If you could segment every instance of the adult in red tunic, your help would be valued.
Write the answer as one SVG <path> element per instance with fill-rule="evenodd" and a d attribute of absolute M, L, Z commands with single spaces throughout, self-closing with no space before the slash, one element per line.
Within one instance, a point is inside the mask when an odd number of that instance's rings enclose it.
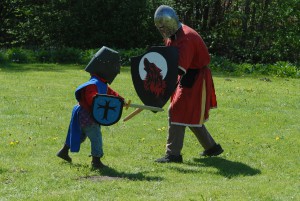
<path fill-rule="evenodd" d="M 156 160 L 156 162 L 182 162 L 181 152 L 183 145 L 185 130 L 187 126 L 193 132 L 204 149 L 204 152 L 201 153 L 202 156 L 215 156 L 221 154 L 223 151 L 221 145 L 217 144 L 205 127 L 204 122 L 208 120 L 210 109 L 217 107 L 217 103 L 213 81 L 210 69 L 207 67 L 210 62 L 210 58 L 207 47 L 201 37 L 196 31 L 180 22 L 173 8 L 163 5 L 156 10 L 154 17 L 155 26 L 156 26 L 164 38 L 165 44 L 167 46 L 174 46 L 178 48 L 179 52 L 179 66 L 178 85 L 174 93 L 171 97 L 171 103 L 169 109 L 169 123 L 168 136 L 166 148 L 166 155 L 162 158 Z"/>

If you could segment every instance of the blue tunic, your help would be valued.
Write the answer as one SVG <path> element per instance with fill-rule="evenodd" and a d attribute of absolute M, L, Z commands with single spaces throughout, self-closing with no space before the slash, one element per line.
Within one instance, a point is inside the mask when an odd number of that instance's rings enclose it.
<path fill-rule="evenodd" d="M 70 151 L 73 152 L 79 152 L 80 148 L 81 138 L 81 131 L 79 117 L 79 112 L 81 108 L 81 106 L 79 105 L 75 105 L 72 111 L 72 114 L 69 127 L 67 136 L 66 141 L 65 143 L 70 147 Z M 75 97 L 78 102 L 80 101 L 80 90 L 84 88 L 89 85 L 95 85 L 97 86 L 98 94 L 107 94 L 107 84 L 103 82 L 96 77 L 92 76 L 89 81 L 79 86 L 75 91 Z"/>

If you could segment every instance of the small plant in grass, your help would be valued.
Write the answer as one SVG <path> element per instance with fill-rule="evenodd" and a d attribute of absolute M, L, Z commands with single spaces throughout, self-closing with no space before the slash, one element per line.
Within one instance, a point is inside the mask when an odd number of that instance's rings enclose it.
<path fill-rule="evenodd" d="M 288 62 L 284 62 L 280 61 L 282 62 L 278 62 L 274 64 L 274 66 L 277 71 L 276 70 L 276 75 L 282 77 L 299 77 L 300 75 L 300 69 L 293 65 Z"/>

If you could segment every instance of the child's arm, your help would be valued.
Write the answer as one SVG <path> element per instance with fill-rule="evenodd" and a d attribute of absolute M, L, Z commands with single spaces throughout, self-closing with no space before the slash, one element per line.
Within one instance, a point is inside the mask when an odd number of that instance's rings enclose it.
<path fill-rule="evenodd" d="M 87 86 L 83 89 L 81 91 L 81 97 L 82 97 L 80 102 L 79 103 L 83 108 L 89 111 L 91 111 L 93 100 L 94 97 L 97 93 L 97 86 L 95 85 L 89 85 Z"/>
<path fill-rule="evenodd" d="M 122 98 L 124 102 L 125 101 L 124 98 L 121 96 L 115 91 L 108 86 L 107 94 L 110 95 L 116 96 L 121 98 L 121 100 Z"/>
<path fill-rule="evenodd" d="M 88 85 L 88 86 L 83 89 L 82 89 L 81 93 L 81 97 L 83 97 L 79 104 L 84 108 L 89 111 L 93 110 L 92 109 L 92 105 L 94 96 L 98 93 L 96 85 Z M 107 94 L 110 95 L 116 96 L 121 98 L 125 104 L 124 107 L 126 104 L 125 99 L 121 96 L 115 91 L 109 87 L 108 86 Z"/>

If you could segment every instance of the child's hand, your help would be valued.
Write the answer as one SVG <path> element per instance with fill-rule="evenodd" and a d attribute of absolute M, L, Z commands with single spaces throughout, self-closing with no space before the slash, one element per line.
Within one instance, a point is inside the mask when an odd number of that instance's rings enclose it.
<path fill-rule="evenodd" d="M 127 103 L 126 100 L 124 98 L 124 103 L 123 108 L 124 106 L 127 110 L 129 106 L 131 102 L 131 101 L 130 99 Z"/>

